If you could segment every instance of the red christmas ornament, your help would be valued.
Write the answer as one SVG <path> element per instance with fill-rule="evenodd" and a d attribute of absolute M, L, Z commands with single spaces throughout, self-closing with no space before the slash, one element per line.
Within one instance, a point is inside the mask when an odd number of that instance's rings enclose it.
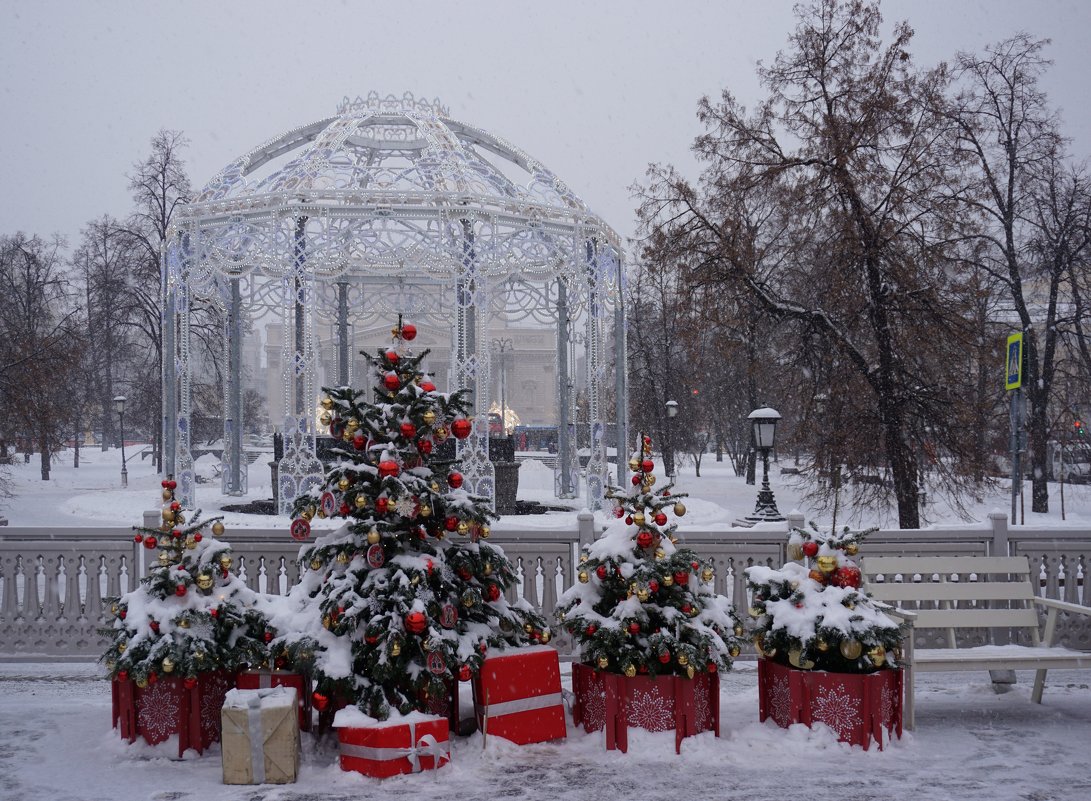
<path fill-rule="evenodd" d="M 161 485 L 163 488 L 167 488 L 168 481 L 164 479 L 164 480 L 161 481 Z"/>
<path fill-rule="evenodd" d="M 457 517 L 453 516 L 450 516 L 445 519 L 444 524 L 445 529 L 450 532 L 454 532 L 457 529 L 459 521 Z"/>
<path fill-rule="evenodd" d="M 460 567 L 457 572 L 461 580 L 467 581 L 471 579 L 472 575 L 471 571 L 465 567 Z"/>
<path fill-rule="evenodd" d="M 313 705 L 320 713 L 326 709 L 329 700 L 327 696 L 317 691 L 312 694 Z"/>
<path fill-rule="evenodd" d="M 429 439 L 421 439 L 417 441 L 418 451 L 426 455 L 431 453 L 433 449 L 433 442 Z"/>
<path fill-rule="evenodd" d="M 691 564 L 691 569 L 696 570 L 700 567 L 700 563 L 696 561 L 692 561 Z"/>
<path fill-rule="evenodd" d="M 487 587 L 486 593 L 489 601 L 494 602 L 499 600 L 501 596 L 501 591 L 499 586 L 494 583 L 490 583 Z"/>
<path fill-rule="evenodd" d="M 406 423 L 401 423 L 400 430 L 401 435 L 407 439 L 414 439 L 416 436 L 417 430 L 414 424 L 408 422 Z"/>
<path fill-rule="evenodd" d="M 638 634 L 640 631 L 640 624 L 634 621 L 630 623 L 628 629 L 631 634 Z"/>
<path fill-rule="evenodd" d="M 200 532 L 196 532 L 193 536 L 194 542 L 198 542 L 202 541 L 203 537 L 203 536 Z"/>
<path fill-rule="evenodd" d="M 653 472 L 654 468 L 654 462 L 649 459 L 644 459 L 641 463 L 641 469 L 643 473 L 649 473 Z"/>
<path fill-rule="evenodd" d="M 170 510 L 176 512 L 181 510 L 181 505 L 179 501 L 172 501 L 169 506 Z"/>
<path fill-rule="evenodd" d="M 150 629 L 155 633 L 159 633 L 160 627 L 159 621 L 154 620 L 150 620 L 149 625 Z"/>
<path fill-rule="evenodd" d="M 212 607 L 209 611 L 210 615 L 214 618 L 218 618 L 219 612 L 218 607 Z"/>
<path fill-rule="evenodd" d="M 659 583 L 654 579 L 648 582 L 648 588 L 651 593 L 656 593 L 659 588 Z"/>
<path fill-rule="evenodd" d="M 585 630 L 586 636 L 593 636 L 597 631 L 597 626 L 592 623 L 587 626 Z"/>
<path fill-rule="evenodd" d="M 693 609 L 692 605 L 688 602 L 685 602 L 681 608 L 681 610 L 684 614 L 689 615 Z"/>
<path fill-rule="evenodd" d="M 393 365 L 397 365 L 400 360 L 400 356 L 396 351 L 392 350 L 388 350 L 385 354 L 385 358 Z"/>
<path fill-rule="evenodd" d="M 144 546 L 148 549 L 154 549 L 157 545 L 157 539 L 153 536 L 149 536 L 144 539 Z"/>
<path fill-rule="evenodd" d="M 617 507 L 614 511 L 615 517 L 620 519 L 625 516 L 625 510 L 621 507 Z"/>
<path fill-rule="evenodd" d="M 389 372 L 384 375 L 383 381 L 384 387 L 391 392 L 397 391 L 401 385 L 401 380 L 395 372 Z"/>
<path fill-rule="evenodd" d="M 364 450 L 366 443 L 366 437 L 362 430 L 357 430 L 353 435 L 352 443 L 355 449 L 360 450 Z"/>
<path fill-rule="evenodd" d="M 274 637 L 273 633 L 269 631 L 265 631 L 263 637 L 265 642 L 270 643 Z"/>
<path fill-rule="evenodd" d="M 138 533 L 133 538 L 135 543 L 140 543 L 142 542 L 144 538 L 142 534 Z"/>
<path fill-rule="evenodd" d="M 379 639 L 377 635 L 370 634 L 365 636 L 365 642 L 369 645 L 373 645 L 377 644 L 378 640 Z"/>
<path fill-rule="evenodd" d="M 605 580 L 608 571 L 605 565 L 600 564 L 596 569 L 596 574 L 600 580 Z"/>
<path fill-rule="evenodd" d="M 126 618 L 127 614 L 126 610 L 123 609 L 118 612 L 118 617 L 123 620 Z"/>
<path fill-rule="evenodd" d="M 426 380 L 420 384 L 421 390 L 427 393 L 435 392 L 436 388 L 435 384 L 430 381 Z"/>
<path fill-rule="evenodd" d="M 668 519 L 666 514 L 662 512 L 657 512 L 654 517 L 654 520 L 657 525 L 662 526 L 666 524 Z"/>
<path fill-rule="evenodd" d="M 648 530 L 641 530 L 638 534 L 636 539 L 638 547 L 646 549 L 651 546 L 653 541 L 653 535 Z"/>
<path fill-rule="evenodd" d="M 176 586 L 175 592 L 176 596 L 181 597 L 185 596 L 187 591 L 186 585 L 183 583 L 181 583 Z"/>
<path fill-rule="evenodd" d="M 400 472 L 400 468 L 396 461 L 390 460 L 384 460 L 379 462 L 378 467 L 378 471 L 380 478 L 391 477 L 397 476 Z"/>
<path fill-rule="evenodd" d="M 634 474 L 631 479 L 631 483 L 635 486 L 641 484 L 641 476 L 638 474 Z"/>
<path fill-rule="evenodd" d="M 171 536 L 176 539 L 182 539 L 182 533 L 180 529 L 175 529 L 171 531 Z"/>
<path fill-rule="evenodd" d="M 119 681 L 126 681 L 128 678 L 128 674 L 126 670 L 122 670 L 117 672 L 117 677 Z"/>
<path fill-rule="evenodd" d="M 460 666 L 458 676 L 459 680 L 464 682 L 469 681 L 472 677 L 472 670 L 468 664 L 464 664 Z"/>
<path fill-rule="evenodd" d="M 804 555 L 810 558 L 814 558 L 818 554 L 819 546 L 817 542 L 813 541 L 806 541 L 801 545 L 801 549 Z"/>
<path fill-rule="evenodd" d="M 405 619 L 405 626 L 406 630 L 413 634 L 420 634 L 427 628 L 427 620 L 424 614 L 418 611 L 408 613 Z"/>
<path fill-rule="evenodd" d="M 643 438 L 643 443 L 646 445 L 651 445 L 652 441 L 650 436 L 645 435 Z"/>
<path fill-rule="evenodd" d="M 462 474 L 457 472 L 453 472 L 448 475 L 447 481 L 450 487 L 454 489 L 460 488 L 463 484 L 464 479 Z"/>
<path fill-rule="evenodd" d="M 177 488 L 177 482 L 172 479 L 165 481 L 166 488 L 173 490 Z"/>
<path fill-rule="evenodd" d="M 689 573 L 685 571 L 678 571 L 674 573 L 674 580 L 676 584 L 680 585 L 684 585 L 688 584 L 689 578 Z"/>
<path fill-rule="evenodd" d="M 347 503 L 342 502 L 340 506 L 338 511 L 341 516 L 346 517 L 350 514 L 351 509 Z"/>
<path fill-rule="evenodd" d="M 658 658 L 661 663 L 665 664 L 669 662 L 671 658 L 669 651 L 663 651 L 658 654 Z"/>
<path fill-rule="evenodd" d="M 625 517 L 625 521 L 626 525 L 632 525 L 633 521 L 633 516 L 629 515 Z"/>
<path fill-rule="evenodd" d="M 404 323 L 401 327 L 400 334 L 401 338 L 407 341 L 412 341 L 417 336 L 417 330 L 414 324 L 408 323 Z"/>
<path fill-rule="evenodd" d="M 389 501 L 386 496 L 382 496 L 375 501 L 375 507 L 377 512 L 385 514 L 388 509 Z"/>
<path fill-rule="evenodd" d="M 274 661 L 274 668 L 278 670 L 282 670 L 286 667 L 287 663 L 286 658 L 282 657 L 277 657 Z"/>
<path fill-rule="evenodd" d="M 830 579 L 830 583 L 836 586 L 844 588 L 859 588 L 861 583 L 861 572 L 858 567 L 851 565 L 836 568 Z"/>
<path fill-rule="evenodd" d="M 472 423 L 467 418 L 460 418 L 453 421 L 451 425 L 451 431 L 454 436 L 459 439 L 464 439 L 468 437 L 472 430 Z"/>

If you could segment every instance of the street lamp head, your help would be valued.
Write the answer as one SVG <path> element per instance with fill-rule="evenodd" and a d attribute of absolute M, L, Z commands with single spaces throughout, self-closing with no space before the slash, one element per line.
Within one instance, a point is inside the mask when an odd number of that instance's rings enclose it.
<path fill-rule="evenodd" d="M 123 414 L 125 406 L 126 401 L 126 397 L 122 395 L 114 397 L 113 401 L 115 405 L 115 409 L 118 414 Z"/>
<path fill-rule="evenodd" d="M 668 400 L 665 405 L 666 405 L 666 413 L 669 418 L 673 418 L 677 415 L 678 411 L 678 403 L 673 400 Z"/>
<path fill-rule="evenodd" d="M 774 444 L 776 427 L 781 415 L 775 409 L 765 407 L 752 411 L 748 417 L 752 424 L 755 446 L 761 450 L 771 450 Z"/>

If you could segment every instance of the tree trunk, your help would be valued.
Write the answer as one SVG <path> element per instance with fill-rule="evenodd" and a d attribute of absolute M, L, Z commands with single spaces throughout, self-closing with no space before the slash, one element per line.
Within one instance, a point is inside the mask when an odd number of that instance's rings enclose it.
<path fill-rule="evenodd" d="M 41 478 L 44 482 L 50 480 L 50 456 L 48 440 L 43 432 L 39 437 L 40 462 L 41 470 Z"/>

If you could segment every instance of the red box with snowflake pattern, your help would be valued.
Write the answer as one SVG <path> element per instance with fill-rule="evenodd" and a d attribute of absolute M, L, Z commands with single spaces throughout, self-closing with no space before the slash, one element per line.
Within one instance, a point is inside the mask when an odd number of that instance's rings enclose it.
<path fill-rule="evenodd" d="M 683 738 L 711 730 L 719 737 L 719 673 L 697 673 L 691 678 L 676 676 L 627 676 L 600 671 L 587 665 L 572 664 L 572 681 L 575 700 L 573 711 L 574 722 L 589 732 L 605 729 L 607 750 L 627 751 L 627 729 L 631 726 L 655 732 L 674 730 L 676 735 L 676 752 L 680 752 Z"/>
<path fill-rule="evenodd" d="M 780 726 L 786 728 L 796 722 L 811 726 L 815 723 L 824 723 L 833 730 L 841 741 L 868 748 L 873 738 L 882 750 L 884 734 L 889 738 L 902 735 L 903 687 L 903 671 L 899 669 L 884 669 L 868 674 L 855 674 L 800 670 L 761 658 L 758 665 L 759 717 L 761 721 L 771 718 Z"/>
<path fill-rule="evenodd" d="M 562 693 L 558 653 L 552 646 L 531 646 L 513 651 L 490 654 L 485 660 L 473 683 L 475 706 L 479 728 L 489 736 L 500 736 L 519 745 L 562 739 L 567 735 Z"/>
<path fill-rule="evenodd" d="M 221 709 L 227 692 L 235 686 L 235 675 L 222 671 L 203 673 L 192 679 L 175 676 L 161 677 L 141 688 L 130 678 L 112 680 L 113 726 L 118 728 L 123 739 L 134 742 L 139 735 L 152 746 L 164 742 L 173 736 L 177 736 L 179 758 L 190 747 L 200 753 L 221 738 Z"/>

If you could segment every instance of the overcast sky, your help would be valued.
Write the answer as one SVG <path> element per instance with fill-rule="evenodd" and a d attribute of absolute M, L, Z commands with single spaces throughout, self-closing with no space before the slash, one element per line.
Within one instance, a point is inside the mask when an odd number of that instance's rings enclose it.
<path fill-rule="evenodd" d="M 0 131 L 0 232 L 62 233 L 73 246 L 84 223 L 105 213 L 124 217 L 130 207 L 126 176 L 158 128 L 182 129 L 191 142 L 185 156 L 192 181 L 198 187 L 229 161 L 287 129 L 332 115 L 343 95 L 410 92 L 446 103 L 452 116 L 511 140 L 558 174 L 623 236 L 634 232 L 631 186 L 654 160 L 693 168 L 688 148 L 700 130 L 694 115 L 697 98 L 729 88 L 749 106 L 759 97 L 753 68 L 758 60 L 771 60 L 794 26 L 791 3 L 780 0 L 701 2 L 475 2 L 400 2 L 241 0 L 206 2 L 0 0 L 0 83 L 4 90 Z M 1091 71 L 1091 2 L 1068 0 L 888 0 L 882 4 L 886 26 L 906 18 L 917 32 L 912 50 L 918 64 L 929 65 L 1024 30 L 1053 40 L 1048 55 L 1056 62 L 1044 85 L 1062 114 L 1077 157 L 1091 156 L 1091 110 L 1086 97 Z"/>

